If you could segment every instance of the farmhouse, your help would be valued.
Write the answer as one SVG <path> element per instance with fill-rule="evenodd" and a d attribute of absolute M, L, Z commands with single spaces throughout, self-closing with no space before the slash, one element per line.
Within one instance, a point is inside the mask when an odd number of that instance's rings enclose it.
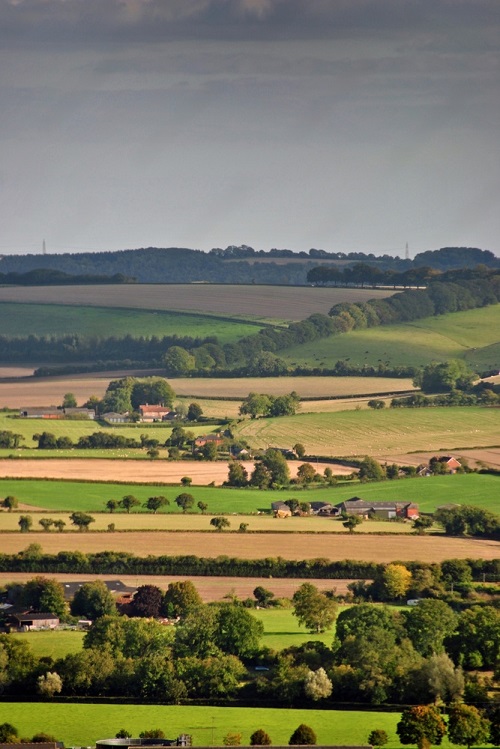
<path fill-rule="evenodd" d="M 202 435 L 197 438 L 194 443 L 195 447 L 202 447 L 208 444 L 214 444 L 218 446 L 222 445 L 224 440 L 220 433 Z"/>
<path fill-rule="evenodd" d="M 292 516 L 292 512 L 289 506 L 282 501 L 277 501 L 271 503 L 271 508 L 275 517 L 279 518 L 283 518 Z"/>
<path fill-rule="evenodd" d="M 451 456 L 443 456 L 438 458 L 438 462 L 445 465 L 447 469 L 448 469 L 450 473 L 456 473 L 457 469 L 461 468 L 461 464 L 458 460 Z"/>
<path fill-rule="evenodd" d="M 366 501 L 358 497 L 355 497 L 335 505 L 340 513 L 351 515 L 355 515 L 366 518 L 375 517 L 385 519 L 393 519 L 397 518 L 406 519 L 415 519 L 419 517 L 418 505 L 414 503 L 386 501 Z"/>
<path fill-rule="evenodd" d="M 56 615 L 49 613 L 24 613 L 12 614 L 7 617 L 6 622 L 7 626 L 21 631 L 48 629 L 55 629 L 59 626 L 60 620 Z"/>
<path fill-rule="evenodd" d="M 150 405 L 146 404 L 144 405 L 140 405 L 138 409 L 140 414 L 140 418 L 141 422 L 150 423 L 167 420 L 167 418 L 172 412 L 170 408 L 159 405 Z"/>

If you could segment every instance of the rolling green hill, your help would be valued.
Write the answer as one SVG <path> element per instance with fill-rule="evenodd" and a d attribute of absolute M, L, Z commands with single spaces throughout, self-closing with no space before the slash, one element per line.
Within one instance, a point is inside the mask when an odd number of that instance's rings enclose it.
<path fill-rule="evenodd" d="M 449 358 L 465 359 L 471 367 L 482 371 L 500 367 L 500 304 L 482 308 L 421 319 L 411 323 L 395 325 L 387 325 L 348 333 L 293 347 L 280 352 L 280 356 L 290 363 L 298 365 L 332 367 L 338 359 L 348 359 L 350 364 L 361 365 L 376 365 L 381 362 L 389 366 L 421 366 L 434 360 L 442 361 Z"/>

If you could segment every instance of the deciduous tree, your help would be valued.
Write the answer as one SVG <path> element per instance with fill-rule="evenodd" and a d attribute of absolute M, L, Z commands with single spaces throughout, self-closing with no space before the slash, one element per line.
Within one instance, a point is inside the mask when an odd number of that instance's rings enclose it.
<path fill-rule="evenodd" d="M 250 746 L 268 746 L 272 744 L 271 739 L 269 735 L 264 729 L 258 729 L 252 733 L 250 737 Z"/>
<path fill-rule="evenodd" d="M 317 738 L 315 733 L 313 729 L 305 724 L 300 724 L 295 730 L 291 736 L 289 741 L 289 745 L 315 745 L 317 742 Z"/>
<path fill-rule="evenodd" d="M 439 711 L 435 706 L 428 705 L 426 706 L 414 706 L 403 711 L 400 722 L 398 722 L 396 731 L 402 744 L 417 744 L 419 749 L 427 749 L 433 744 L 441 744 L 442 739 L 446 733 L 446 725 Z"/>
<path fill-rule="evenodd" d="M 456 704 L 451 709 L 449 713 L 448 730 L 449 739 L 454 744 L 470 747 L 474 745 L 481 745 L 489 741 L 490 727 L 490 723 L 479 711 L 476 707 L 463 704 Z"/>
<path fill-rule="evenodd" d="M 141 505 L 140 500 L 133 495 L 128 494 L 124 496 L 120 502 L 120 506 L 124 508 L 129 515 L 131 508 Z"/>
<path fill-rule="evenodd" d="M 210 525 L 212 525 L 217 531 L 222 532 L 226 528 L 230 528 L 230 523 L 227 518 L 223 517 L 215 517 L 210 520 Z"/>
<path fill-rule="evenodd" d="M 193 496 L 188 493 L 182 493 L 176 497 L 175 502 L 184 514 L 193 507 L 195 501 Z"/>
<path fill-rule="evenodd" d="M 73 616 L 82 616 L 92 620 L 104 616 L 116 614 L 116 604 L 112 594 L 102 580 L 97 580 L 90 582 L 84 583 L 76 592 L 71 602 L 70 610 Z"/>
<path fill-rule="evenodd" d="M 310 631 L 319 633 L 324 631 L 332 626 L 336 618 L 338 606 L 336 602 L 322 593 L 312 583 L 303 583 L 294 594 L 292 598 L 294 606 L 294 614 L 297 618 L 300 624 L 306 626 Z"/>
<path fill-rule="evenodd" d="M 161 495 L 159 496 L 153 496 L 148 498 L 144 505 L 146 508 L 156 514 L 161 507 L 168 506 L 170 503 L 167 497 Z"/>

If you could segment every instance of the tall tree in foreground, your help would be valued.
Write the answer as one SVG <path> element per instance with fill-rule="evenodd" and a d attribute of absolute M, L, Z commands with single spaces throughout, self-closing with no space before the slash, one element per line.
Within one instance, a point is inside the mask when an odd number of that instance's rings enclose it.
<path fill-rule="evenodd" d="M 463 704 L 456 704 L 449 712 L 448 732 L 450 741 L 454 744 L 470 747 L 474 745 L 481 745 L 488 742 L 490 734 L 490 721 L 484 718 L 476 707 Z"/>
<path fill-rule="evenodd" d="M 402 744 L 416 744 L 419 749 L 428 749 L 433 744 L 439 745 L 446 732 L 446 725 L 437 707 L 430 705 L 428 706 L 414 706 L 403 711 L 400 722 L 397 725 L 396 731 Z"/>

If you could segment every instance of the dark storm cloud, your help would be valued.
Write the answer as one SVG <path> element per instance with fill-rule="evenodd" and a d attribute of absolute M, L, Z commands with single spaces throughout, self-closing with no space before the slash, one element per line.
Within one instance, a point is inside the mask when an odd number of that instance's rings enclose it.
<path fill-rule="evenodd" d="M 425 30 L 452 39 L 456 32 L 463 38 L 464 48 L 470 43 L 476 48 L 478 29 L 483 33 L 482 43 L 493 44 L 500 19 L 500 5 L 498 0 L 0 0 L 0 33 L 4 41 L 35 43 L 78 42 L 86 44 L 101 40 L 137 42 L 190 39 L 218 39 L 248 41 L 275 39 L 334 39 L 352 34 L 408 32 L 412 34 Z"/>

